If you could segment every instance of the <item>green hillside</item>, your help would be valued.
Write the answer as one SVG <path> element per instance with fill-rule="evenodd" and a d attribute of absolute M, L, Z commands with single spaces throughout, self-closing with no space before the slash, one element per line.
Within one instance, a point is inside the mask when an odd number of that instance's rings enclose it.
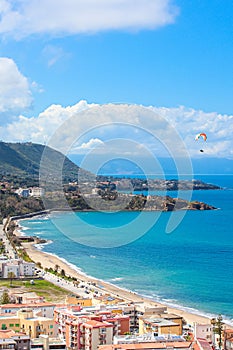
<path fill-rule="evenodd" d="M 40 169 L 40 163 L 42 155 L 46 147 L 46 154 L 48 155 L 48 159 L 45 165 L 50 169 L 56 169 L 57 165 L 64 161 L 63 168 L 63 178 L 67 180 L 73 180 L 77 178 L 79 167 L 76 165 L 61 153 L 57 151 L 52 149 L 40 144 L 35 144 L 30 142 L 24 143 L 10 143 L 0 142 L 0 174 L 5 175 L 7 174 L 17 176 L 28 176 L 33 175 L 33 177 L 38 178 Z"/>

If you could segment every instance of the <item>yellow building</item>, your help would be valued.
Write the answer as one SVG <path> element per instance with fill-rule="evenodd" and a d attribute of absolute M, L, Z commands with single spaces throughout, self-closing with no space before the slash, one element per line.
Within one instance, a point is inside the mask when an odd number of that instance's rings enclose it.
<path fill-rule="evenodd" d="M 68 295 L 66 298 L 66 304 L 71 305 L 78 305 L 84 307 L 88 307 L 92 306 L 92 298 L 83 298 L 79 296 L 73 295 Z"/>
<path fill-rule="evenodd" d="M 57 334 L 56 325 L 53 319 L 34 315 L 32 309 L 22 309 L 17 312 L 17 315 L 11 316 L 1 316 L 1 329 L 11 329 L 17 332 L 21 331 L 33 338 L 37 338 L 42 334 L 48 335 L 54 338 Z"/>
<path fill-rule="evenodd" d="M 142 316 L 140 317 L 139 318 L 139 334 L 153 333 L 155 335 L 153 336 L 168 335 L 181 335 L 182 331 L 179 324 L 170 320 L 167 320 L 163 318 L 157 318 L 153 317 L 149 318 Z"/>

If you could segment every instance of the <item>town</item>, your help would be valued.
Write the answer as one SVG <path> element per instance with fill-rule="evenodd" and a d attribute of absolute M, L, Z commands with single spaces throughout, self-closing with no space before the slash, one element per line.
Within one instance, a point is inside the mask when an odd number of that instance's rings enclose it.
<path fill-rule="evenodd" d="M 233 343 L 233 329 L 223 322 L 221 315 L 214 319 L 208 320 L 204 323 L 194 322 L 188 323 L 185 317 L 171 312 L 167 306 L 136 299 L 136 296 L 124 298 L 120 295 L 105 289 L 98 281 L 67 276 L 66 272 L 57 265 L 46 268 L 42 267 L 43 262 L 28 261 L 19 257 L 20 249 L 11 244 L 11 236 L 9 232 L 10 221 L 8 220 L 2 228 L 1 235 L 0 280 L 0 325 L 0 349 L 42 349 L 46 350 L 53 349 L 93 350 L 124 349 L 176 349 L 191 350 L 232 349 Z M 49 302 L 43 295 L 37 295 L 36 287 L 41 281 L 45 281 L 63 289 L 65 293 L 62 301 L 57 301 L 55 291 L 53 297 Z M 31 287 L 30 292 L 23 288 L 16 288 L 16 282 L 21 281 Z M 22 241 L 28 240 L 23 237 Z M 8 284 L 3 284 L 4 280 Z"/>

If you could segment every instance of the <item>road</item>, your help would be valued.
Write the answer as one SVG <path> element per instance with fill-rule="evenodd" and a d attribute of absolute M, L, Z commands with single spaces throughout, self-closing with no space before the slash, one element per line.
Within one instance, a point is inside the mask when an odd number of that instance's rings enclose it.
<path fill-rule="evenodd" d="M 48 272 L 44 272 L 43 270 L 38 270 L 36 271 L 40 271 L 42 277 L 46 280 L 58 286 L 84 298 L 96 296 L 101 296 L 102 294 L 102 290 L 98 287 L 92 284 L 84 283 L 80 283 L 79 286 L 75 286 L 73 282 L 69 281 L 68 281 Z"/>
<path fill-rule="evenodd" d="M 17 258 L 17 254 L 10 243 L 6 235 L 6 234 L 3 229 L 4 225 L 5 224 L 0 224 L 0 240 L 1 238 L 5 246 L 6 254 L 5 254 L 9 259 L 13 259 Z"/>

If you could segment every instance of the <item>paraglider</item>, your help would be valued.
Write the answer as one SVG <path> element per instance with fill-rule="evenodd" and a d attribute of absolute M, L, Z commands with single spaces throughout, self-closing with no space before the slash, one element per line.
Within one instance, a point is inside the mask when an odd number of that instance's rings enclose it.
<path fill-rule="evenodd" d="M 207 139 L 207 135 L 204 133 L 200 133 L 196 135 L 195 140 L 198 140 L 201 136 L 204 140 L 205 142 Z"/>
<path fill-rule="evenodd" d="M 208 140 L 207 139 L 207 135 L 204 133 L 200 133 L 196 135 L 195 140 L 197 141 L 201 138 L 203 138 L 204 141 Z M 203 153 L 205 151 L 203 149 L 199 149 L 201 150 L 199 151 Z"/>

